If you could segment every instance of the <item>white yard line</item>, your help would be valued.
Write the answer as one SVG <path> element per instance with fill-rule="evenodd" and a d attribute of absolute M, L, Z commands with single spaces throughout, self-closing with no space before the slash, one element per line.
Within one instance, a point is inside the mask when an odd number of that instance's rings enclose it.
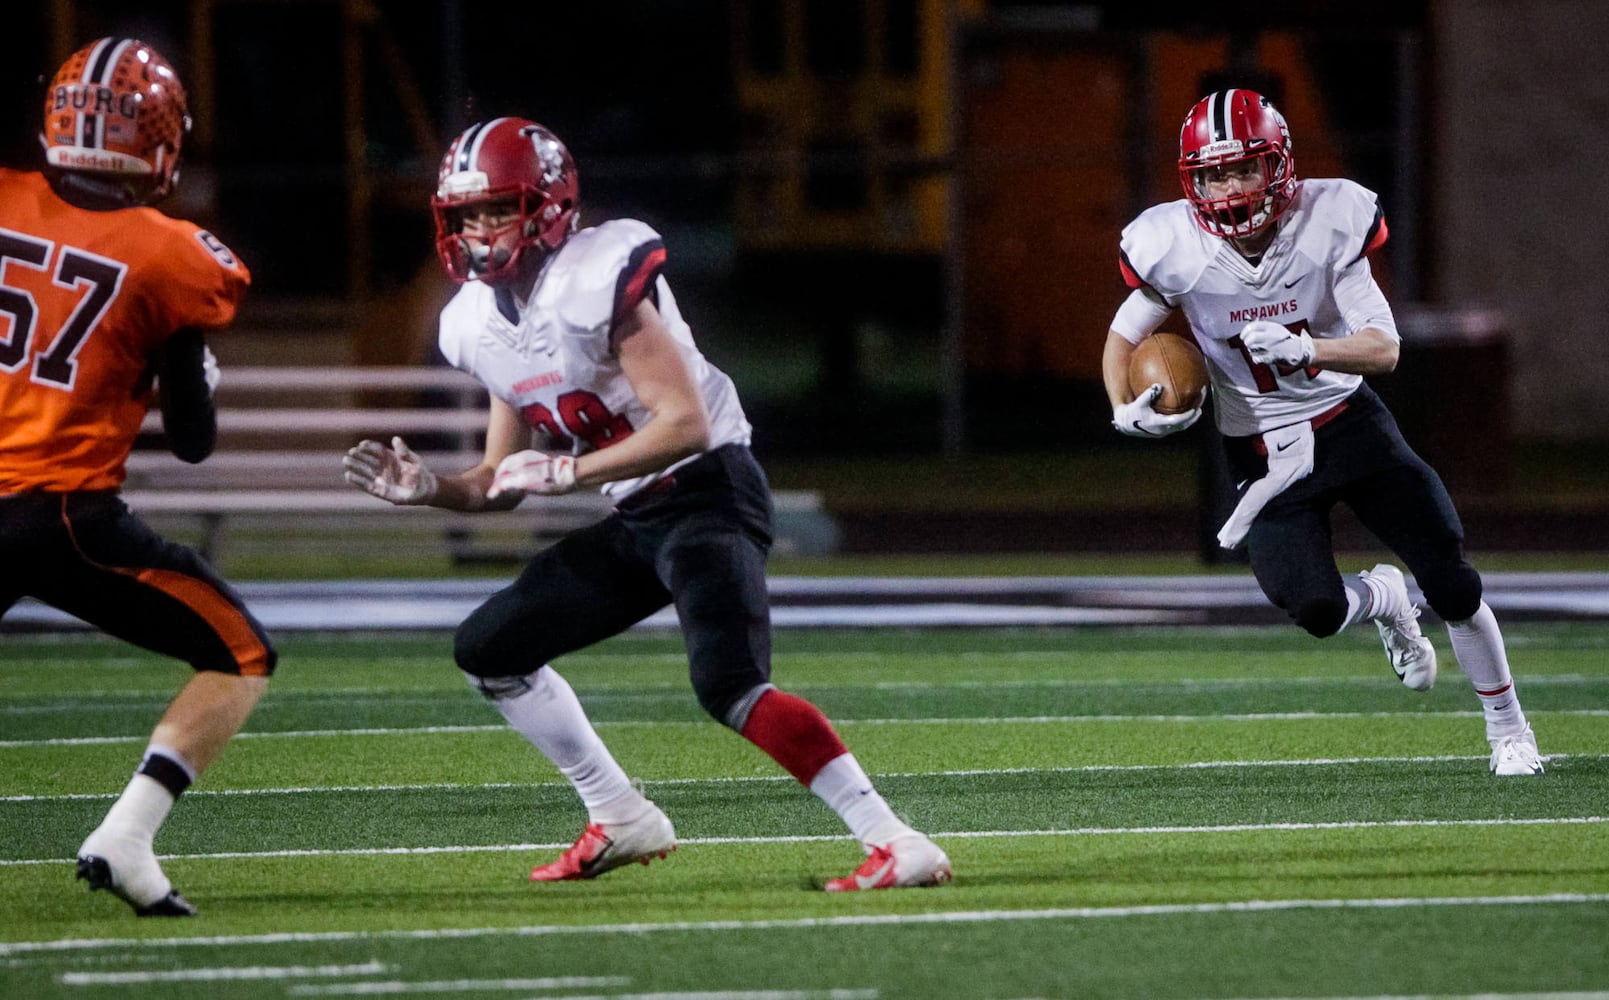
<path fill-rule="evenodd" d="M 469 980 L 426 982 L 383 981 L 317 986 L 294 986 L 287 991 L 289 996 L 361 996 L 490 991 L 523 991 L 534 987 L 521 985 L 542 980 Z M 825 990 L 658 991 L 650 993 L 570 994 L 545 998 L 540 1000 L 878 1000 L 879 990 Z M 622 986 L 630 980 L 620 980 Z M 550 989 L 559 987 L 535 987 Z"/>
<path fill-rule="evenodd" d="M 1171 764 L 1097 765 L 1054 767 L 1026 767 L 907 772 L 879 772 L 872 776 L 880 779 L 912 779 L 934 777 L 988 777 L 1010 775 L 1061 774 L 1276 767 L 1318 767 L 1392 763 L 1420 764 L 1487 760 L 1487 754 L 1293 759 L 1260 761 L 1237 760 L 1190 762 Z M 569 788 L 567 781 L 534 781 L 522 782 L 453 783 L 449 782 L 344 786 L 300 786 L 246 789 L 191 789 L 185 793 L 187 797 L 241 797 L 287 795 L 386 793 L 428 791 L 469 791 L 514 789 Z M 674 786 L 793 782 L 791 775 L 775 775 L 656 779 L 644 779 L 645 786 Z M 26 794 L 0 796 L 0 803 L 116 799 L 120 792 L 98 793 Z M 1598 754 L 1550 754 L 1548 760 L 1597 759 L 1606 755 Z"/>
<path fill-rule="evenodd" d="M 396 972 L 397 968 L 374 960 L 360 965 L 328 966 L 283 966 L 275 967 L 251 966 L 159 971 L 91 972 L 69 972 L 61 975 L 58 980 L 66 985 L 97 986 L 184 982 L 210 982 L 320 978 L 381 975 Z"/>
<path fill-rule="evenodd" d="M 1023 725 L 1154 722 L 1159 723 L 1187 723 L 1376 719 L 1481 718 L 1480 711 L 1403 712 L 1380 711 L 1376 712 L 1302 712 L 1187 715 L 1154 714 L 1074 715 L 1006 717 L 836 718 L 835 726 L 873 725 L 878 726 L 911 725 Z M 234 740 L 500 733 L 509 731 L 505 724 L 279 731 L 271 732 L 244 731 L 236 735 Z M 0 749 L 129 744 L 147 742 L 149 735 L 0 741 Z M 663 728 L 716 727 L 714 720 L 615 720 L 594 722 L 595 728 Z M 1564 717 L 1609 717 L 1609 709 L 1538 710 L 1537 715 Z"/>
<path fill-rule="evenodd" d="M 411 982 L 398 980 L 370 981 L 324 985 L 291 986 L 286 992 L 291 996 L 355 996 L 396 995 L 412 993 L 435 993 L 549 990 L 559 989 L 623 987 L 631 983 L 630 977 L 544 977 L 536 978 L 474 979 Z M 619 1000 L 621 994 L 607 994 L 611 998 Z M 558 996 L 548 1000 L 564 1000 Z"/>
<path fill-rule="evenodd" d="M 1506 818 L 1455 820 L 1408 820 L 1262 823 L 1257 824 L 967 831 L 927 830 L 936 839 L 1117 836 L 1124 835 L 1194 835 L 1274 831 L 1283 832 L 1378 829 L 1555 826 L 1569 825 L 1588 826 L 1609 823 L 1609 816 Z M 454 845 L 415 847 L 369 847 L 345 849 L 294 849 L 271 851 L 156 855 L 160 860 L 206 861 L 351 856 L 405 856 L 550 851 L 570 847 L 570 841 L 488 845 Z M 848 833 L 832 835 L 680 838 L 677 843 L 682 846 L 753 845 L 838 842 L 850 842 Z M 68 864 L 73 859 L 72 858 L 0 859 L 0 868 Z"/>
<path fill-rule="evenodd" d="M 1379 688 L 1382 679 L 1371 673 L 1366 677 L 1173 677 L 1086 677 L 1016 678 L 1012 680 L 881 680 L 864 686 L 879 691 L 970 691 L 1003 688 L 1010 690 L 1077 690 L 1081 688 L 1163 688 L 1187 691 L 1239 690 L 1269 686 L 1325 686 L 1329 688 Z M 170 703 L 172 690 L 77 691 L 70 696 L 42 692 L 15 698 L 56 699 L 43 704 L 0 704 L 0 715 L 38 715 L 58 712 L 115 711 L 121 707 Z M 330 701 L 396 704 L 439 704 L 445 698 L 458 699 L 466 693 L 456 685 L 438 690 L 401 691 L 395 695 L 370 688 L 318 688 L 314 690 L 286 690 L 278 697 L 287 705 Z M 604 701 L 627 698 L 639 701 L 660 696 L 680 704 L 690 694 L 686 683 L 679 679 L 663 682 L 575 683 L 580 698 Z M 1604 682 L 1604 678 L 1583 674 L 1543 674 L 1524 677 L 1525 688 L 1594 685 Z M 789 685 L 792 691 L 820 691 L 847 685 L 827 680 Z M 608 669 L 590 663 L 573 670 L 576 674 Z M 1044 656 L 1045 661 L 1063 662 L 1073 653 Z M 860 658 L 833 653 L 835 661 Z M 871 659 L 910 659 L 879 654 Z M 991 654 L 996 659 L 1013 659 L 1009 654 Z M 687 658 L 678 653 L 675 661 L 685 665 Z M 1022 654 L 1038 660 L 1040 654 Z"/>
<path fill-rule="evenodd" d="M 147 949 L 165 947 L 217 947 L 386 940 L 429 941 L 500 937 L 639 935 L 658 932 L 711 932 L 796 931 L 874 926 L 906 926 L 1108 919 L 1184 915 L 1269 913 L 1310 910 L 1374 910 L 1490 906 L 1598 905 L 1609 903 L 1609 894 L 1559 893 L 1542 895 L 1358 899 L 1299 899 L 1018 910 L 930 912 L 903 914 L 875 914 L 767 920 L 682 921 L 589 925 L 537 925 L 498 927 L 277 933 L 166 938 L 88 938 L 0 943 L 0 958 L 23 954 L 75 952 L 104 949 Z"/>

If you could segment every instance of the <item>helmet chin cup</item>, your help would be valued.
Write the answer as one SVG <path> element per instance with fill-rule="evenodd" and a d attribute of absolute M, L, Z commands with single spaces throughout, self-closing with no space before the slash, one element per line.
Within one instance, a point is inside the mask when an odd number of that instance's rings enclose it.
<path fill-rule="evenodd" d="M 1199 224 L 1210 233 L 1225 238 L 1246 238 L 1254 235 L 1269 225 L 1277 216 L 1274 197 L 1264 185 L 1251 191 L 1243 192 L 1216 199 L 1210 199 L 1203 196 L 1193 200 Z"/>
<path fill-rule="evenodd" d="M 506 273 L 513 271 L 512 264 L 516 252 L 502 247 L 494 248 L 485 244 L 477 244 L 466 248 L 466 256 L 469 269 L 473 276 L 484 281 L 488 280 L 495 281 L 504 277 Z"/>

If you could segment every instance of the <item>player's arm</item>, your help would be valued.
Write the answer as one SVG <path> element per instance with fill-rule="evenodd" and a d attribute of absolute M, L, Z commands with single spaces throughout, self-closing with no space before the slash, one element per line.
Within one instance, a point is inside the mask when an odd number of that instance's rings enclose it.
<path fill-rule="evenodd" d="M 645 297 L 617 325 L 613 339 L 621 367 L 636 396 L 653 418 L 615 445 L 580 456 L 576 462 L 576 480 L 579 485 L 595 485 L 659 471 L 676 462 L 706 450 L 710 439 L 710 418 L 683 355 L 652 302 Z"/>
<path fill-rule="evenodd" d="M 1138 346 L 1114 329 L 1109 329 L 1103 352 L 1102 367 L 1103 380 L 1110 404 L 1114 410 L 1134 399 L 1128 378 L 1129 362 Z"/>
<path fill-rule="evenodd" d="M 1337 274 L 1334 290 L 1335 303 L 1352 334 L 1343 337 L 1313 338 L 1305 331 L 1294 332 L 1279 324 L 1264 320 L 1251 323 L 1241 330 L 1240 338 L 1252 360 L 1261 363 L 1311 367 L 1361 375 L 1385 374 L 1394 370 L 1399 359 L 1400 345 L 1390 307 L 1373 276 L 1367 259 L 1361 258 Z"/>
<path fill-rule="evenodd" d="M 510 457 L 499 466 L 488 495 L 561 494 L 578 488 L 654 473 L 708 448 L 710 437 L 710 419 L 685 358 L 652 302 L 643 298 L 615 326 L 611 339 L 623 373 L 640 403 L 649 411 L 650 420 L 608 446 L 577 457 L 527 449 Z"/>
<path fill-rule="evenodd" d="M 154 364 L 159 390 L 163 426 L 169 450 L 182 461 L 193 464 L 200 462 L 213 452 L 217 436 L 217 418 L 212 396 L 217 370 L 215 362 L 209 365 L 210 356 L 201 330 L 187 327 L 171 335 L 159 350 Z"/>
<path fill-rule="evenodd" d="M 503 400 L 493 397 L 489 408 L 485 453 L 480 463 L 457 474 L 438 474 L 426 466 L 401 437 L 394 437 L 390 445 L 366 439 L 348 451 L 343 461 L 344 478 L 356 487 L 397 505 L 424 505 L 469 512 L 513 509 L 524 496 L 516 492 L 489 497 L 488 493 L 498 464 L 529 441 L 530 433 L 519 414 Z"/>
<path fill-rule="evenodd" d="M 1135 396 L 1129 385 L 1128 372 L 1129 361 L 1140 342 L 1160 327 L 1172 313 L 1173 308 L 1161 294 L 1148 285 L 1140 284 L 1131 293 L 1113 317 L 1103 353 L 1102 374 L 1109 401 L 1114 409 L 1133 400 Z"/>
<path fill-rule="evenodd" d="M 1312 365 L 1321 369 L 1363 375 L 1387 374 L 1395 369 L 1400 353 L 1400 346 L 1397 340 L 1376 327 L 1366 327 L 1346 337 L 1329 339 L 1315 339 Z"/>
<path fill-rule="evenodd" d="M 1113 412 L 1112 424 L 1115 429 L 1128 436 L 1152 438 L 1161 437 L 1190 428 L 1202 414 L 1200 408 L 1178 414 L 1164 415 L 1153 409 L 1164 388 L 1155 383 L 1137 398 L 1129 383 L 1129 363 L 1140 341 L 1160 327 L 1173 310 L 1159 293 L 1144 284 L 1134 290 L 1113 318 L 1103 351 L 1102 366 L 1103 380 Z"/>

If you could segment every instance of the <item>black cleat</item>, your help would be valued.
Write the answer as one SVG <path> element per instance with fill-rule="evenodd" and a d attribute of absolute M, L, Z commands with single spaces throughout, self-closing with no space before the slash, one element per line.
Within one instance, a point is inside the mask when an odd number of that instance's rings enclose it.
<path fill-rule="evenodd" d="M 190 917 L 198 915 L 198 909 L 175 890 L 158 901 L 146 907 L 135 907 L 135 912 L 138 917 Z"/>
<path fill-rule="evenodd" d="M 183 917 L 196 916 L 199 910 L 175 890 L 153 903 L 143 906 L 137 904 L 121 891 L 114 883 L 109 864 L 105 858 L 94 855 L 85 855 L 77 858 L 76 879 L 88 881 L 90 890 L 107 890 L 130 904 L 137 916 Z"/>

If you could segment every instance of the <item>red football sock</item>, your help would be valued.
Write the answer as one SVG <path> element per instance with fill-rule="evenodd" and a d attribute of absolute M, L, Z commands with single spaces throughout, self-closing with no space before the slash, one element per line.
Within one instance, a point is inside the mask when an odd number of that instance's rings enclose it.
<path fill-rule="evenodd" d="M 762 695 L 751 710 L 741 735 L 763 750 L 799 781 L 808 787 L 824 765 L 848 752 L 828 720 L 812 703 L 774 688 Z"/>

